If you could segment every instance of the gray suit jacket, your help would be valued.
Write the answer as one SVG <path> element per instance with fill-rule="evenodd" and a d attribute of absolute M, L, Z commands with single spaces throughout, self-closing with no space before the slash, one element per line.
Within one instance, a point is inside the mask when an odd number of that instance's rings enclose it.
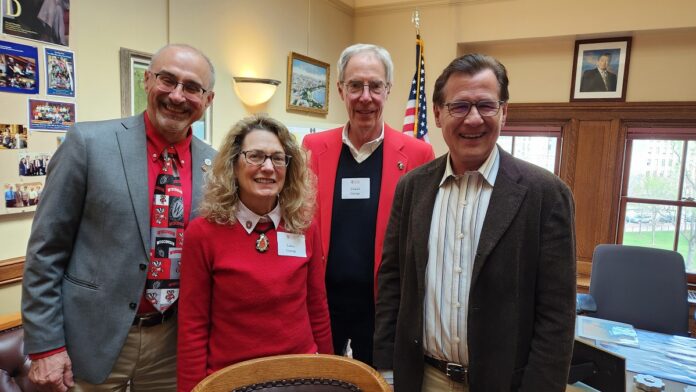
<path fill-rule="evenodd" d="M 551 173 L 513 157 L 501 149 L 499 170 L 484 222 L 474 263 L 469 298 L 467 334 L 469 355 L 470 387 L 472 392 L 491 391 L 565 391 L 574 333 L 575 271 L 574 206 L 571 192 L 563 182 Z M 421 388 L 423 372 L 423 307 L 426 265 L 428 260 L 428 236 L 433 208 L 439 184 L 445 170 L 447 155 L 416 169 L 402 178 L 397 187 L 383 251 L 383 261 L 378 277 L 378 292 L 374 352 L 374 367 L 394 370 L 395 392 L 418 392 Z"/>
<path fill-rule="evenodd" d="M 68 133 L 50 163 L 42 198 L 35 215 L 27 252 L 23 282 L 22 307 L 25 336 L 25 350 L 29 353 L 43 352 L 65 346 L 71 359 L 75 376 L 91 383 L 100 383 L 108 376 L 128 334 L 144 289 L 149 258 L 150 240 L 148 174 L 145 123 L 142 115 L 118 120 L 78 123 Z M 200 199 L 204 180 L 201 167 L 206 159 L 214 157 L 215 151 L 211 147 L 194 137 L 191 144 L 192 160 L 192 218 Z"/>

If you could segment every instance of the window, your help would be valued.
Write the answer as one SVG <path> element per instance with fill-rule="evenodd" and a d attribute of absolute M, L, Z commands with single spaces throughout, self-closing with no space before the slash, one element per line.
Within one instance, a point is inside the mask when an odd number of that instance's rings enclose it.
<path fill-rule="evenodd" d="M 620 203 L 619 235 L 618 242 L 627 245 L 644 246 L 679 251 L 684 258 L 687 270 L 691 274 L 696 274 L 696 128 L 683 129 L 675 128 L 629 128 L 626 137 L 623 180 Z"/>
<path fill-rule="evenodd" d="M 510 153 L 514 156 L 531 163 L 546 169 L 558 175 L 559 171 L 560 153 L 561 127 L 539 126 L 507 126 L 502 129 L 498 142 L 501 148 Z"/>

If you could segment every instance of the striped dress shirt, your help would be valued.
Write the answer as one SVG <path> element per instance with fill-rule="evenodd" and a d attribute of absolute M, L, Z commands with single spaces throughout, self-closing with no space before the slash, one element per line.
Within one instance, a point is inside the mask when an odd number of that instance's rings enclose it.
<path fill-rule="evenodd" d="M 474 260 L 484 220 L 489 204 L 499 166 L 499 155 L 497 145 L 478 171 L 469 171 L 461 175 L 455 175 L 449 159 L 435 200 L 428 242 L 428 258 L 425 280 L 423 352 L 428 356 L 468 366 L 467 323 L 468 299 Z"/>

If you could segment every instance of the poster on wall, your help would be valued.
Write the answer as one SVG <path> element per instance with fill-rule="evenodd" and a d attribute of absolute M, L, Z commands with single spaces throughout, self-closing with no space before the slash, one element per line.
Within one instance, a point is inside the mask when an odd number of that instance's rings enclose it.
<path fill-rule="evenodd" d="M 69 46 L 69 22 L 70 0 L 1 0 L 2 8 L 2 32 L 12 36 L 65 46 Z"/>
<path fill-rule="evenodd" d="M 73 52 L 49 48 L 45 47 L 44 54 L 46 74 L 47 95 L 70 97 L 75 97 L 75 77 L 74 54 Z"/>
<path fill-rule="evenodd" d="M 36 47 L 29 46 L 5 41 L 0 41 L 0 92 L 8 92 L 30 94 L 39 94 L 38 64 L 38 51 Z"/>
<path fill-rule="evenodd" d="M 4 124 L 0 123 L 0 150 L 20 149 L 24 149 L 28 147 L 27 130 L 22 124 Z"/>
<path fill-rule="evenodd" d="M 62 132 L 66 131 L 74 124 L 75 120 L 76 108 L 74 103 L 68 102 L 28 99 L 29 130 L 33 130 Z"/>

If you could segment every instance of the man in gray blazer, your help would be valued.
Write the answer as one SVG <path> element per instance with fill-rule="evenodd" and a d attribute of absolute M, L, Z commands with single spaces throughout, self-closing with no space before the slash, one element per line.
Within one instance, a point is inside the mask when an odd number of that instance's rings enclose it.
<path fill-rule="evenodd" d="M 144 113 L 126 119 L 80 123 L 71 128 L 50 163 L 41 202 L 35 216 L 26 256 L 22 296 L 22 307 L 26 350 L 32 359 L 29 379 L 50 391 L 64 391 L 74 385 L 77 391 L 124 390 L 129 382 L 132 391 L 175 391 L 176 316 L 175 305 L 163 313 L 156 311 L 144 297 L 146 278 L 151 262 L 150 221 L 155 179 L 162 165 L 159 156 L 163 149 L 175 149 L 178 154 L 176 163 L 184 197 L 184 216 L 192 219 L 201 196 L 204 171 L 216 151 L 192 135 L 191 124 L 200 118 L 213 99 L 214 69 L 209 59 L 197 49 L 186 45 L 170 45 L 158 50 L 144 76 L 148 107 Z"/>
<path fill-rule="evenodd" d="M 515 158 L 497 147 L 496 142 L 507 115 L 508 79 L 504 66 L 488 55 L 470 54 L 453 60 L 436 81 L 433 99 L 435 116 L 449 150 L 448 154 L 410 172 L 398 183 L 383 251 L 383 261 L 378 277 L 374 363 L 378 369 L 393 369 L 395 391 L 400 392 L 437 391 L 564 391 L 570 362 L 574 332 L 575 270 L 574 208 L 571 192 L 564 183 L 550 172 Z"/>

